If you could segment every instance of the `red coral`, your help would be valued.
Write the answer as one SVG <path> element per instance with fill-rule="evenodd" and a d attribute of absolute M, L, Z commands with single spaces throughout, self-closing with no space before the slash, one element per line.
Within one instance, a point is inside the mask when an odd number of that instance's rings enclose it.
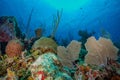
<path fill-rule="evenodd" d="M 46 76 L 45 78 L 45 75 L 43 71 L 36 72 L 38 73 L 36 74 L 41 75 L 41 79 L 39 80 L 45 80 Z"/>

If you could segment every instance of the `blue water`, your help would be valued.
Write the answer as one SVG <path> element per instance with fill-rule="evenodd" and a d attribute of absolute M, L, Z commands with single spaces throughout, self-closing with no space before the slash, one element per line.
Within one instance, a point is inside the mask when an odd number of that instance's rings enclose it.
<path fill-rule="evenodd" d="M 46 25 L 45 30 L 44 36 L 49 36 L 51 33 L 53 29 L 52 27 L 53 15 L 56 15 L 57 10 L 59 10 L 63 9 L 63 11 L 60 23 L 56 33 L 55 36 L 57 40 L 60 40 L 60 38 L 65 38 L 71 36 L 73 40 L 74 39 L 78 39 L 77 40 L 80 38 L 78 34 L 78 31 L 81 30 L 95 31 L 96 32 L 95 36 L 98 37 L 100 36 L 100 30 L 103 29 L 104 29 L 111 34 L 111 39 L 114 41 L 120 41 L 120 0 L 0 0 L 0 16 L 15 16 L 22 32 L 25 33 L 26 29 L 27 29 L 26 25 L 27 25 L 28 18 L 32 9 L 33 9 L 33 11 L 31 19 L 29 31 L 30 31 L 29 37 L 35 36 L 34 31 L 35 29 L 39 27 L 41 23 Z"/>

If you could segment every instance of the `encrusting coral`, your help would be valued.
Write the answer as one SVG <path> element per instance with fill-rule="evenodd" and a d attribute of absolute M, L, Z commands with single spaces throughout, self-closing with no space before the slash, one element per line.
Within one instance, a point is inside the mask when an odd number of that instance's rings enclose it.
<path fill-rule="evenodd" d="M 74 40 L 72 41 L 71 42 L 67 47 L 66 49 L 64 46 L 58 46 L 57 51 L 57 55 L 60 57 L 62 65 L 65 66 L 70 67 L 68 68 L 73 68 L 73 62 L 79 58 L 79 54 L 81 49 L 81 43 L 77 41 Z"/>
<path fill-rule="evenodd" d="M 97 70 L 92 69 L 90 66 L 86 65 L 81 65 L 76 67 L 78 67 L 78 68 L 74 75 L 75 76 L 75 80 L 96 80 L 96 79 L 99 75 L 99 71 Z"/>
<path fill-rule="evenodd" d="M 1 80 L 1 79 L 4 80 L 4 79 L 1 78 L 2 77 L 7 79 L 5 79 L 6 80 L 10 79 L 11 80 L 10 78 L 18 78 L 16 79 L 12 79 L 15 80 L 25 80 L 26 77 L 30 75 L 29 71 L 28 70 L 29 67 L 34 60 L 35 59 L 31 56 L 24 57 L 26 56 L 23 57 L 23 56 L 9 58 L 8 56 L 0 56 L 2 57 L 2 61 L 0 61 L 0 66 L 1 64 L 0 69 L 0 79 Z M 24 53 L 23 51 L 22 53 Z"/>
<path fill-rule="evenodd" d="M 85 62 L 89 64 L 101 65 L 102 64 L 106 65 L 107 63 L 107 58 L 110 59 L 116 60 L 117 58 L 117 56 L 118 48 L 114 46 L 111 40 L 109 39 L 104 38 L 100 37 L 99 40 L 96 40 L 95 37 L 92 37 L 88 38 L 88 39 L 85 45 L 85 46 L 88 52 L 88 53 L 85 57 Z"/>
<path fill-rule="evenodd" d="M 9 41 L 6 47 L 6 51 L 5 49 L 6 54 L 10 57 L 20 56 L 22 52 L 23 48 L 23 45 L 21 41 L 17 39 L 12 39 L 14 40 Z"/>

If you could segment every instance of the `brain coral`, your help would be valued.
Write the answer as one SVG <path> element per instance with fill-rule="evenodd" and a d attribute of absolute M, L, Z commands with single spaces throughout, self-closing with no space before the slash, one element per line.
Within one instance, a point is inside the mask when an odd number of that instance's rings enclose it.
<path fill-rule="evenodd" d="M 48 50 L 53 51 L 55 51 L 56 53 L 57 48 L 57 44 L 56 43 L 53 39 L 44 37 L 40 38 L 39 40 L 35 41 L 35 42 L 32 47 L 32 49 L 39 49 L 44 52 L 44 51 Z M 50 51 L 46 51 L 48 52 Z M 51 49 L 52 49 L 53 50 L 51 50 Z"/>
<path fill-rule="evenodd" d="M 6 47 L 6 51 L 5 49 L 7 55 L 10 57 L 13 57 L 21 55 L 21 53 L 23 49 L 23 44 L 19 41 L 21 40 L 16 39 L 12 39 L 14 40 L 9 41 Z"/>
<path fill-rule="evenodd" d="M 98 65 L 102 64 L 106 65 L 107 63 L 107 58 L 115 60 L 117 59 L 118 48 L 114 46 L 111 40 L 109 39 L 105 39 L 107 38 L 100 37 L 99 40 L 96 40 L 95 37 L 92 37 L 88 38 L 88 39 L 85 45 L 85 46 L 88 52 L 88 53 L 85 57 L 85 62 L 89 64 L 93 64 Z"/>

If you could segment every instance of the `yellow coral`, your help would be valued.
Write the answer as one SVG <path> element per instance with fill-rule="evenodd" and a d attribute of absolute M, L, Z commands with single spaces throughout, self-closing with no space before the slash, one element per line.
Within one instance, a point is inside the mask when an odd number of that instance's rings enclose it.
<path fill-rule="evenodd" d="M 7 71 L 7 77 L 15 78 L 13 77 L 15 77 L 15 73 L 8 68 Z"/>

